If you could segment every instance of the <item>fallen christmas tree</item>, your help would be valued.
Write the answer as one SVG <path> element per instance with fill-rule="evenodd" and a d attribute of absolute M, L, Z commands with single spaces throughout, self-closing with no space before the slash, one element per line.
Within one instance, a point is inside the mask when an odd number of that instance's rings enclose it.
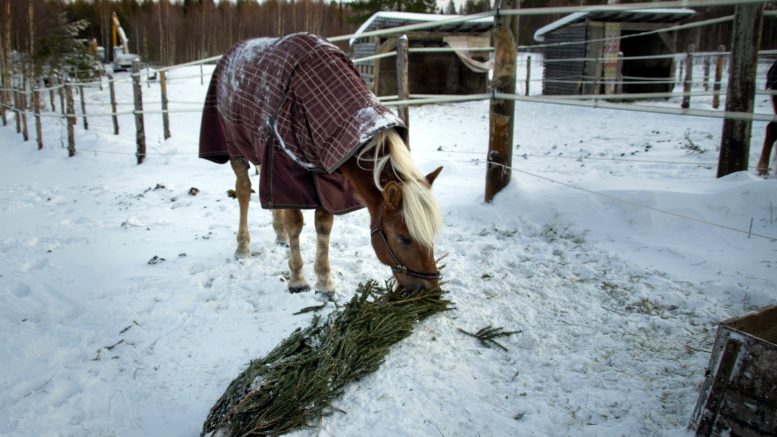
<path fill-rule="evenodd" d="M 394 292 L 390 283 L 382 285 L 373 280 L 364 284 L 360 284 L 356 295 L 341 309 L 333 312 L 324 320 L 317 316 L 308 328 L 296 330 L 265 357 L 254 361 L 231 383 L 212 409 L 203 426 L 202 435 L 219 430 L 230 436 L 254 436 L 277 435 L 307 426 L 313 420 L 333 411 L 332 402 L 342 394 L 347 384 L 375 371 L 384 360 L 391 346 L 410 335 L 416 322 L 448 308 L 449 302 L 443 299 L 442 289 L 422 290 L 414 293 Z"/>

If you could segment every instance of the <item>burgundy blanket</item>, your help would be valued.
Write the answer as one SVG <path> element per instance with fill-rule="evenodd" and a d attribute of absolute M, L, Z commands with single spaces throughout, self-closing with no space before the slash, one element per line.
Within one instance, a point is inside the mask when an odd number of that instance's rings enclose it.
<path fill-rule="evenodd" d="M 361 207 L 350 184 L 336 170 L 379 131 L 391 127 L 404 129 L 400 120 L 374 97 L 347 56 L 335 46 L 312 34 L 295 34 L 279 39 L 263 38 L 244 41 L 232 48 L 219 62 L 212 76 L 204 107 L 201 127 L 199 157 L 223 164 L 231 157 L 242 157 L 260 167 L 260 200 L 263 208 L 324 208 L 334 213 L 344 213 Z"/>

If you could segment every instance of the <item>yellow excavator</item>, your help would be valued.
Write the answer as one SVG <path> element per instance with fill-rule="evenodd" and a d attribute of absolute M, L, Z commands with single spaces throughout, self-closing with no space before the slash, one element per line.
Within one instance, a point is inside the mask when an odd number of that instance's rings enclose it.
<path fill-rule="evenodd" d="M 112 16 L 112 28 L 113 50 L 113 71 L 122 71 L 131 69 L 133 60 L 139 57 L 136 55 L 129 52 L 129 41 L 124 30 L 121 26 L 118 18 L 115 11 Z"/>

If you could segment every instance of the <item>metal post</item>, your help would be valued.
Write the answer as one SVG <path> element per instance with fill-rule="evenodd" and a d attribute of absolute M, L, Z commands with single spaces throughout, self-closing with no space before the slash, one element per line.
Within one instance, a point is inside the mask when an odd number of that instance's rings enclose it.
<path fill-rule="evenodd" d="M 525 95 L 529 97 L 530 89 L 531 67 L 532 56 L 527 56 L 526 78 L 525 83 Z"/>
<path fill-rule="evenodd" d="M 756 83 L 756 74 L 758 50 L 760 43 L 763 18 L 764 4 L 736 4 L 733 25 L 733 33 L 725 109 L 728 112 L 753 112 Z M 721 177 L 737 171 L 744 171 L 748 169 L 748 163 L 752 121 L 724 119 L 723 126 L 717 176 Z"/>
<path fill-rule="evenodd" d="M 489 149 L 487 157 L 485 197 L 485 202 L 491 202 L 496 194 L 509 184 L 511 174 L 513 133 L 515 114 L 515 102 L 510 99 L 500 99 L 492 98 L 490 105 L 489 130 Z M 493 93 L 501 93 L 514 94 L 516 83 L 516 68 L 517 50 L 515 38 L 513 34 L 514 18 L 510 16 L 501 15 L 497 12 L 502 8 L 511 9 L 518 4 L 518 0 L 496 0 L 495 6 L 497 14 L 494 21 L 493 40 L 495 51 L 495 60 L 492 87 Z"/>
<path fill-rule="evenodd" d="M 146 150 L 144 126 L 142 98 L 142 88 L 140 74 L 140 63 L 138 59 L 134 59 L 132 65 L 132 74 L 134 93 L 134 109 L 136 132 L 136 141 L 137 151 L 136 149 L 137 164 L 142 164 L 146 156 Z"/>

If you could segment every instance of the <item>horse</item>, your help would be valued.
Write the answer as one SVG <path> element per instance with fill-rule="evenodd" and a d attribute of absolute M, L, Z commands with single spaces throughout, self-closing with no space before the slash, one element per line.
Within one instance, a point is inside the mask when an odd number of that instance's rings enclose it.
<path fill-rule="evenodd" d="M 303 274 L 303 262 L 300 252 L 300 236 L 303 226 L 302 209 L 315 209 L 316 253 L 314 268 L 316 277 L 315 290 L 331 298 L 336 288 L 330 274 L 329 241 L 335 214 L 343 214 L 365 207 L 369 213 L 371 244 L 378 260 L 390 267 L 399 289 L 410 291 L 438 287 L 440 278 L 434 255 L 434 242 L 442 227 L 442 216 L 431 189 L 442 167 L 424 176 L 412 161 L 405 138 L 407 132 L 403 123 L 373 95 L 351 61 L 340 49 L 314 34 L 301 33 L 279 38 L 259 38 L 238 43 L 224 55 L 215 68 L 206 97 L 200 133 L 200 157 L 218 163 L 229 162 L 236 177 L 235 190 L 239 206 L 236 257 L 250 256 L 247 218 L 252 187 L 248 172 L 250 162 L 259 168 L 259 197 L 263 208 L 272 210 L 272 221 L 277 241 L 289 243 L 289 292 L 302 292 L 310 289 Z"/>
<path fill-rule="evenodd" d="M 769 167 L 769 160 L 773 145 L 777 139 L 777 122 L 772 121 L 767 124 L 765 132 L 765 138 L 761 154 L 757 166 L 758 175 L 763 176 L 768 175 Z M 777 59 L 771 66 L 767 73 L 767 77 L 766 90 L 777 91 Z M 771 94 L 771 99 L 774 112 L 777 114 L 777 95 Z M 777 176 L 777 155 L 774 160 L 773 171 Z"/>

